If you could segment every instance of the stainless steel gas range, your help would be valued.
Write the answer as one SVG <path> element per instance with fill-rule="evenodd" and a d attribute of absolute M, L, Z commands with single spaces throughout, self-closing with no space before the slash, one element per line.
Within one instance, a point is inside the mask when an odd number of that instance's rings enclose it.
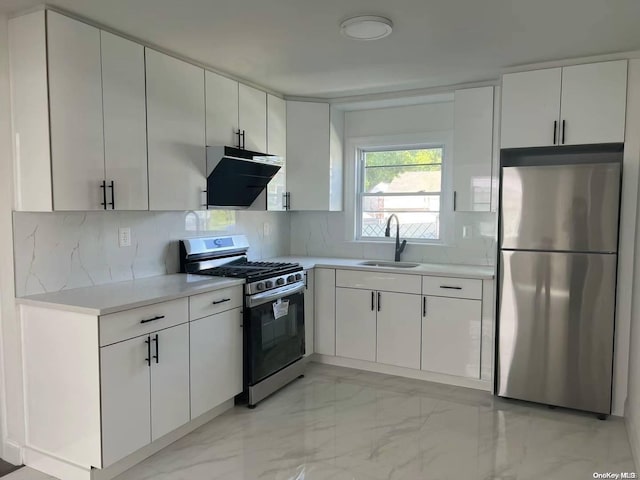
<path fill-rule="evenodd" d="M 247 400 L 249 408 L 254 408 L 259 402 L 285 385 L 304 374 L 305 333 L 304 316 L 304 294 L 305 284 L 301 265 L 292 263 L 254 262 L 248 260 L 246 255 L 249 247 L 246 237 L 238 235 L 232 236 L 185 239 L 180 241 L 180 270 L 184 273 L 213 276 L 245 278 L 243 316 L 244 338 L 244 392 L 242 398 Z"/>

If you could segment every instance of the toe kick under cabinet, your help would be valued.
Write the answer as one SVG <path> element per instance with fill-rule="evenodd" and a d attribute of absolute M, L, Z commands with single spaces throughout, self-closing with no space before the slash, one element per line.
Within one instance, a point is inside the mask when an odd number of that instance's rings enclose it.
<path fill-rule="evenodd" d="M 474 386 L 467 381 L 483 381 L 482 388 L 489 389 L 492 375 L 493 313 L 493 279 L 463 278 L 349 270 L 335 270 L 335 358 L 350 359 L 341 362 L 347 364 L 352 360 L 361 361 L 353 366 L 362 367 L 365 360 L 373 370 L 417 376 L 406 370 L 389 370 L 387 366 L 423 371 L 430 379 L 456 382 L 454 378 L 460 378 L 461 384 Z"/>
<path fill-rule="evenodd" d="M 92 478 L 90 471 L 111 466 L 162 438 L 167 438 L 202 421 L 242 391 L 242 287 L 232 287 L 99 316 L 27 305 L 20 305 L 23 334 L 26 403 L 27 455 L 37 455 L 41 462 L 59 461 L 87 471 L 87 477 L 67 476 L 71 478 Z"/>

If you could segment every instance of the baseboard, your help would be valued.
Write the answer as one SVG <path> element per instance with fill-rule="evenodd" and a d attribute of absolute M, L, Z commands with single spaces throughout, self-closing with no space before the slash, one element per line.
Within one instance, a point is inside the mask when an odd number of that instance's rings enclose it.
<path fill-rule="evenodd" d="M 3 460 L 10 463 L 14 465 L 21 465 L 23 462 L 23 458 L 22 447 L 18 444 L 6 438 L 3 445 Z"/>
<path fill-rule="evenodd" d="M 635 414 L 633 409 L 629 408 L 628 397 L 625 403 L 625 415 L 624 419 L 628 437 L 630 444 L 633 457 L 636 468 L 636 472 L 640 467 L 640 432 L 638 432 L 638 422 L 640 419 L 635 418 Z"/>
<path fill-rule="evenodd" d="M 368 371 L 373 372 L 444 384 L 457 386 L 491 392 L 493 389 L 493 383 L 485 380 L 467 378 L 441 374 L 408 368 L 394 366 L 342 357 L 314 354 L 311 360 L 315 362 L 325 364 Z"/>
<path fill-rule="evenodd" d="M 70 463 L 28 446 L 24 448 L 24 464 L 36 470 L 63 480 L 111 480 L 154 454 L 230 409 L 234 407 L 234 400 L 230 399 L 193 420 L 112 465 L 103 469 L 88 468 Z"/>

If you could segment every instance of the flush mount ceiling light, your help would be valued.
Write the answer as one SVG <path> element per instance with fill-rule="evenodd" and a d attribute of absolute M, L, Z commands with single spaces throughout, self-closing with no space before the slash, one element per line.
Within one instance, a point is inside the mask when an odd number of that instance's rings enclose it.
<path fill-rule="evenodd" d="M 383 38 L 389 35 L 392 31 L 393 24 L 388 18 L 377 16 L 358 16 L 344 20 L 341 24 L 341 33 L 348 38 L 359 40 L 374 40 Z"/>

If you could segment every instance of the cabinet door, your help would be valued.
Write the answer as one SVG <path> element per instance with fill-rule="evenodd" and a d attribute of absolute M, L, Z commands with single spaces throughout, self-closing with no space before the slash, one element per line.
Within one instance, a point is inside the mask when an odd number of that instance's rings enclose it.
<path fill-rule="evenodd" d="M 420 369 L 421 325 L 421 296 L 417 295 L 384 292 L 380 292 L 380 298 L 377 314 L 377 362 L 409 368 Z"/>
<path fill-rule="evenodd" d="M 336 288 L 336 355 L 351 358 L 370 361 L 376 361 L 376 295 L 374 291 L 343 288 Z"/>
<path fill-rule="evenodd" d="M 330 211 L 331 178 L 330 161 L 330 113 L 329 104 L 323 103 L 288 101 L 287 109 L 287 188 L 291 195 L 291 210 L 311 210 Z"/>
<path fill-rule="evenodd" d="M 149 340 L 147 335 L 100 348 L 100 372 L 102 424 L 102 446 L 103 468 L 112 464 L 151 442 L 150 401 L 150 373 L 147 359 L 148 347 L 145 342 Z"/>
<path fill-rule="evenodd" d="M 100 30 L 51 11 L 47 11 L 48 63 L 51 136 L 53 199 L 53 210 L 102 210 L 102 186 L 105 176 L 101 76 Z"/>
<path fill-rule="evenodd" d="M 205 117 L 204 70 L 195 66 L 149 49 L 145 49 L 146 62 L 148 139 L 149 197 L 150 210 L 201 210 L 205 200 L 203 192 L 206 188 L 205 165 Z"/>
<path fill-rule="evenodd" d="M 563 123 L 561 132 L 561 143 L 566 144 L 578 144 L 620 142 L 624 142 L 627 83 L 627 60 L 615 61 L 572 66 L 563 68 L 562 75 L 562 86 L 561 119 Z"/>
<path fill-rule="evenodd" d="M 422 370 L 477 379 L 480 377 L 481 314 L 481 301 L 440 297 L 426 296 L 426 302 L 425 315 L 422 320 Z"/>
<path fill-rule="evenodd" d="M 314 274 L 315 289 L 314 294 L 314 352 L 321 354 L 334 356 L 336 353 L 336 290 L 335 286 L 336 278 L 336 274 L 334 269 L 330 269 L 316 268 Z"/>
<path fill-rule="evenodd" d="M 148 189 L 145 87 L 144 49 L 141 45 L 101 30 L 102 85 L 103 95 L 105 176 L 108 184 L 113 181 L 113 190 L 114 210 L 148 210 Z"/>
<path fill-rule="evenodd" d="M 315 297 L 314 292 L 315 280 L 314 270 L 310 269 L 305 271 L 304 311 L 305 315 L 305 357 L 314 353 L 314 303 Z"/>
<path fill-rule="evenodd" d="M 286 180 L 286 101 L 272 95 L 267 95 L 267 153 L 277 155 L 283 158 L 283 165 L 276 175 L 269 183 L 267 189 L 267 210 L 274 211 L 281 211 L 285 209 L 284 195 L 287 187 Z"/>
<path fill-rule="evenodd" d="M 152 355 L 151 366 L 151 431 L 152 442 L 190 421 L 189 361 L 189 324 L 186 323 L 157 332 L 151 335 L 151 351 Z"/>
<path fill-rule="evenodd" d="M 190 338 L 191 416 L 192 420 L 240 393 L 243 388 L 243 349 L 242 316 L 241 309 L 238 308 L 200 319 L 190 323 Z"/>
<path fill-rule="evenodd" d="M 207 146 L 234 146 L 238 145 L 238 137 L 236 133 L 238 129 L 238 82 L 206 70 L 205 75 L 206 105 L 206 142 Z"/>
<path fill-rule="evenodd" d="M 502 85 L 501 144 L 502 148 L 549 146 L 554 144 L 554 136 L 558 144 L 558 124 L 560 112 L 561 68 L 554 68 L 541 70 L 503 75 Z"/>
<path fill-rule="evenodd" d="M 267 106 L 266 93 L 247 85 L 239 84 L 239 121 L 240 129 L 244 130 L 245 134 L 245 142 L 244 147 L 248 150 L 259 152 L 267 152 Z"/>
<path fill-rule="evenodd" d="M 493 117 L 494 91 L 493 87 L 482 87 L 455 91 L 454 110 L 454 153 L 453 157 L 454 209 L 458 211 L 490 211 L 491 207 L 493 136 Z"/>

